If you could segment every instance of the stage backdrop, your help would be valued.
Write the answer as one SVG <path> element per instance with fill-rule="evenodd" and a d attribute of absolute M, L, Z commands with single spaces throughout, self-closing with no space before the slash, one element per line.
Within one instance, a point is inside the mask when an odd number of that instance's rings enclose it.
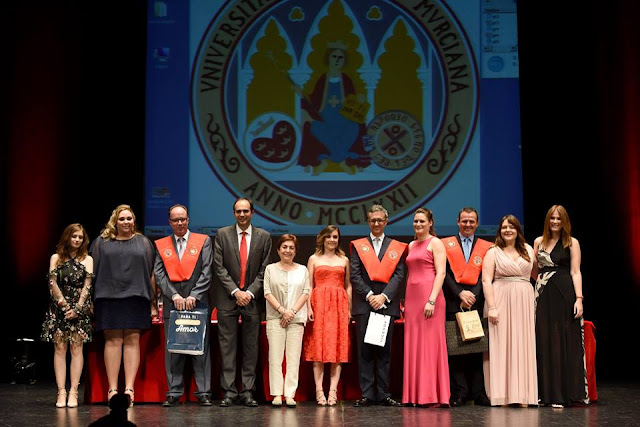
<path fill-rule="evenodd" d="M 239 196 L 251 197 L 258 213 L 253 222 L 275 234 L 287 232 L 314 236 L 323 224 L 339 224 L 344 235 L 360 235 L 366 232 L 366 211 L 372 203 L 382 203 L 390 212 L 389 234 L 410 234 L 413 210 L 425 205 L 434 211 L 439 234 L 454 234 L 458 209 L 469 204 L 479 209 L 482 227 L 480 234 L 493 235 L 500 217 L 508 212 L 523 218 L 520 142 L 518 47 L 516 6 L 513 0 L 372 0 L 293 0 L 271 1 L 243 0 L 168 0 L 148 2 L 145 218 L 147 235 L 168 233 L 166 208 L 175 203 L 189 204 L 192 229 L 212 235 L 216 229 L 229 223 L 233 201 Z"/>

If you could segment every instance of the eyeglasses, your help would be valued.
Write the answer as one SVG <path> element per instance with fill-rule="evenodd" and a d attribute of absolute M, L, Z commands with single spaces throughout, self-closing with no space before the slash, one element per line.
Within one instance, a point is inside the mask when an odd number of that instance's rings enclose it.
<path fill-rule="evenodd" d="M 187 222 L 189 218 L 170 218 L 169 221 L 173 223 L 185 223 Z"/>
<path fill-rule="evenodd" d="M 379 223 L 381 224 L 386 222 L 388 220 L 386 219 L 370 219 L 369 222 L 370 223 L 374 224 Z"/>

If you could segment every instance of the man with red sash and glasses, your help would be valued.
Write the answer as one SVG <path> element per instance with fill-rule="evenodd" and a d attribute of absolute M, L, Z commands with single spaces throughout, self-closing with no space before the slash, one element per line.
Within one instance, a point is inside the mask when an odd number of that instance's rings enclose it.
<path fill-rule="evenodd" d="M 352 311 L 356 324 L 359 371 L 359 379 L 362 395 L 361 399 L 355 402 L 354 407 L 365 407 L 377 404 L 398 407 L 403 405 L 391 397 L 389 384 L 392 335 L 395 320 L 401 316 L 399 303 L 405 283 L 405 266 L 404 261 L 407 244 L 386 237 L 384 231 L 388 218 L 388 211 L 380 205 L 373 205 L 368 212 L 368 222 L 371 232 L 369 236 L 351 242 L 350 278 L 354 291 L 353 296 Z M 370 312 L 392 316 L 384 347 L 368 344 L 364 342 Z M 374 378 L 376 385 L 374 390 Z"/>
<path fill-rule="evenodd" d="M 475 208 L 465 207 L 459 213 L 457 222 L 460 232 L 456 235 L 442 239 L 446 250 L 447 258 L 447 271 L 443 286 L 443 290 L 446 301 L 446 320 L 456 320 L 455 314 L 462 309 L 469 310 L 477 310 L 482 318 L 484 302 L 481 273 L 484 256 L 492 243 L 476 237 L 475 232 L 478 226 L 478 214 Z M 483 357 L 481 353 L 464 355 L 450 356 L 449 361 L 451 392 L 451 406 L 456 407 L 464 405 L 467 399 L 473 400 L 476 405 L 490 406 L 490 402 L 485 393 L 483 373 Z"/>
<path fill-rule="evenodd" d="M 176 204 L 169 209 L 169 222 L 174 234 L 155 241 L 157 249 L 154 269 L 156 280 L 163 293 L 163 312 L 165 337 L 168 336 L 169 314 L 173 307 L 178 310 L 190 310 L 208 306 L 208 294 L 211 282 L 213 257 L 212 242 L 209 236 L 191 232 L 188 228 L 189 223 L 188 210 L 184 205 Z M 169 407 L 177 404 L 184 391 L 183 372 L 186 358 L 191 357 L 197 391 L 194 393 L 202 406 L 211 406 L 210 393 L 211 367 L 209 337 L 205 336 L 205 351 L 203 355 L 197 356 L 165 352 L 165 365 L 168 388 L 167 397 L 162 406 Z"/>

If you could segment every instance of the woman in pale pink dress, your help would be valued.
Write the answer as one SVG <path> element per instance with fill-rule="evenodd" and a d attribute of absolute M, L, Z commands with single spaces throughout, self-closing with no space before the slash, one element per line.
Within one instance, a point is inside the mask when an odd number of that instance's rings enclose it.
<path fill-rule="evenodd" d="M 405 317 L 403 403 L 408 404 L 449 406 L 450 396 L 449 372 L 445 330 L 445 321 L 446 309 L 444 296 L 441 291 L 445 275 L 446 265 L 446 253 L 443 243 L 435 235 L 433 227 L 433 215 L 428 209 L 420 208 L 415 212 L 413 223 L 416 239 L 410 243 L 406 263 L 408 270 L 408 276 L 405 300 Z"/>
<path fill-rule="evenodd" d="M 526 243 L 518 219 L 512 215 L 507 215 L 502 218 L 496 237 L 495 244 L 487 253 L 483 262 L 482 279 L 485 298 L 485 311 L 489 319 L 489 352 L 484 364 L 485 387 L 492 406 L 516 404 L 523 406 L 538 404 L 537 370 L 536 359 L 534 289 L 529 280 L 535 259 L 533 249 Z"/>

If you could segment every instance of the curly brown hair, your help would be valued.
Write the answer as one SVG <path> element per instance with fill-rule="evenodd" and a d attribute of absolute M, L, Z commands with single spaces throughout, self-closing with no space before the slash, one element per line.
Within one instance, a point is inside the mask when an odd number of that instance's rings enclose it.
<path fill-rule="evenodd" d="M 324 254 L 324 243 L 326 239 L 329 235 L 335 231 L 339 232 L 338 233 L 338 246 L 335 252 L 337 255 L 344 256 L 345 252 L 341 249 L 340 245 L 341 235 L 338 226 L 332 225 L 328 225 L 320 231 L 316 238 L 316 247 L 315 252 L 318 256 Z"/>

